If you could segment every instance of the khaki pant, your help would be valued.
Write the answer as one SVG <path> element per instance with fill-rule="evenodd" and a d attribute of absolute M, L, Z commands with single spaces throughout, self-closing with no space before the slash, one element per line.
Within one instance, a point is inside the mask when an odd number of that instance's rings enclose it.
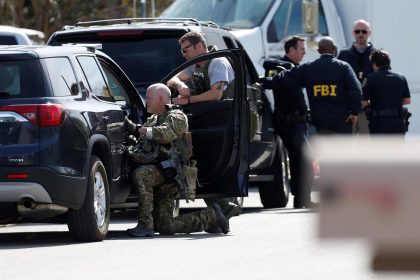
<path fill-rule="evenodd" d="M 363 110 L 362 112 L 358 114 L 358 120 L 356 124 L 354 125 L 353 126 L 353 134 L 369 134 L 369 128 L 368 126 L 369 122 L 367 119 L 366 114 Z"/>

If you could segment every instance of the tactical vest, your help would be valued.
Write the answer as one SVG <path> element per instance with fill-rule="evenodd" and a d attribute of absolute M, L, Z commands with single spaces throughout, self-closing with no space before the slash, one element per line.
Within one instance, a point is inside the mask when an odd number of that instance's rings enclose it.
<path fill-rule="evenodd" d="M 209 73 L 208 73 L 211 60 L 205 62 L 203 67 L 196 65 L 194 72 L 192 76 L 191 81 L 192 86 L 191 95 L 198 95 L 210 90 L 211 86 L 210 84 Z M 228 83 L 226 88 L 223 92 L 222 99 L 229 99 L 233 98 L 234 94 L 233 81 Z M 218 51 L 216 47 L 212 47 L 209 51 L 210 52 Z"/>

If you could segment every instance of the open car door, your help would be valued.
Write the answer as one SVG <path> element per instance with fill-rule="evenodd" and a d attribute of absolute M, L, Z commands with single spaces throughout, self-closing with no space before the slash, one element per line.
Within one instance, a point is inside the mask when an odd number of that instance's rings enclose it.
<path fill-rule="evenodd" d="M 241 196 L 247 196 L 248 186 L 248 148 L 250 140 L 249 115 L 249 107 L 247 99 L 245 69 L 245 63 L 242 50 L 235 49 L 218 51 L 195 57 L 175 69 L 164 78 L 161 82 L 165 84 L 171 78 L 184 69 L 197 63 L 218 57 L 226 57 L 234 69 L 235 77 L 233 82 L 234 90 L 233 98 L 212 101 L 208 101 L 188 104 L 182 107 L 188 119 L 193 142 L 193 159 L 197 160 L 198 174 L 199 183 L 197 189 L 197 197 L 222 196 L 228 197 Z"/>

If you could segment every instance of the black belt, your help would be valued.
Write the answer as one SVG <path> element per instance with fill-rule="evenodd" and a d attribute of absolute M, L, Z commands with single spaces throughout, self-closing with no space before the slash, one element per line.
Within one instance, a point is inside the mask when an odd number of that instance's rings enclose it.
<path fill-rule="evenodd" d="M 397 109 L 382 109 L 380 110 L 372 109 L 371 114 L 371 116 L 376 117 L 401 117 L 402 115 L 402 114 L 401 110 Z"/>
<path fill-rule="evenodd" d="M 306 114 L 285 114 L 277 113 L 278 119 L 279 121 L 288 122 L 306 122 L 309 120 L 309 116 Z"/>

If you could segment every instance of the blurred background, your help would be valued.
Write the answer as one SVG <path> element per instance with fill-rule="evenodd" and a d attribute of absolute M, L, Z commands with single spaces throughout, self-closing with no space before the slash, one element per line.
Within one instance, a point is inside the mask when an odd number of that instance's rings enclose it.
<path fill-rule="evenodd" d="M 0 0 L 0 24 L 42 31 L 47 39 L 54 32 L 58 30 L 65 25 L 71 25 L 79 21 L 99 20 L 112 18 L 135 17 L 154 17 L 159 15 L 174 0 L 94 0 L 90 1 L 80 0 Z"/>

